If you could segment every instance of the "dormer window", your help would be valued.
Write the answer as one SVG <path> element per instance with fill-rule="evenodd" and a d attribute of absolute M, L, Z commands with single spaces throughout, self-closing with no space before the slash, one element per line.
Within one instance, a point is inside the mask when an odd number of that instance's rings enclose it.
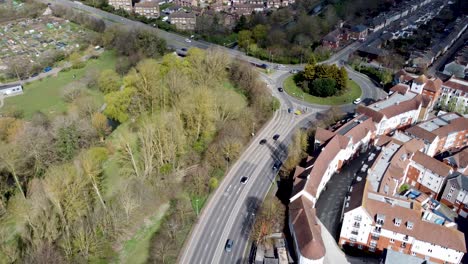
<path fill-rule="evenodd" d="M 377 214 L 377 216 L 376 220 L 377 224 L 383 225 L 383 224 L 385 220 L 385 215 L 381 214 Z"/>
<path fill-rule="evenodd" d="M 402 221 L 403 220 L 399 218 L 395 218 L 394 220 L 394 224 L 397 226 L 400 226 Z"/>
<path fill-rule="evenodd" d="M 410 221 L 409 221 L 405 224 L 407 225 L 407 229 L 411 229 L 409 230 L 413 229 L 414 223 Z"/>

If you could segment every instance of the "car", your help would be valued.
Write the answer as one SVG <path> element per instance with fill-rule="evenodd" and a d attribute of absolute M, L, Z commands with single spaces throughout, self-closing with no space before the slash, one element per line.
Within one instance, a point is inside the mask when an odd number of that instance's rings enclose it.
<path fill-rule="evenodd" d="M 45 72 L 48 72 L 52 70 L 52 67 L 48 66 L 49 67 L 45 67 L 43 71 L 43 72 L 47 73 Z"/>
<path fill-rule="evenodd" d="M 358 98 L 354 100 L 353 103 L 357 105 L 357 104 L 361 103 L 361 98 Z"/>
<path fill-rule="evenodd" d="M 280 167 L 281 169 L 282 163 L 280 160 L 278 160 L 276 161 L 275 162 L 273 166 L 273 170 L 275 170 L 275 171 L 279 170 Z"/>
<path fill-rule="evenodd" d="M 292 113 L 293 109 L 292 108 L 288 108 L 288 113 Z"/>
<path fill-rule="evenodd" d="M 284 91 L 282 87 L 279 87 L 278 90 L 279 92 L 283 92 Z"/>
<path fill-rule="evenodd" d="M 32 74 L 31 77 L 31 78 L 36 77 L 40 74 L 36 72 L 37 73 Z"/>
<path fill-rule="evenodd" d="M 248 181 L 250 177 L 244 176 L 242 177 L 241 178 L 240 183 L 242 184 L 246 184 Z"/>
<path fill-rule="evenodd" d="M 181 48 L 182 51 L 187 52 L 187 48 Z"/>
<path fill-rule="evenodd" d="M 226 252 L 230 252 L 232 251 L 233 243 L 234 243 L 233 240 L 229 239 L 228 239 L 225 246 L 225 250 Z"/>
<path fill-rule="evenodd" d="M 261 139 L 263 140 L 260 140 L 259 144 L 262 145 L 263 145 L 268 141 L 265 139 Z"/>
<path fill-rule="evenodd" d="M 277 139 L 281 136 L 278 134 L 276 134 L 273 136 L 273 140 L 279 140 Z"/>
<path fill-rule="evenodd" d="M 303 113 L 299 110 L 297 110 L 293 113 L 296 115 L 300 115 Z"/>
<path fill-rule="evenodd" d="M 193 42 L 188 38 L 187 39 L 186 37 L 185 42 L 189 43 Z"/>

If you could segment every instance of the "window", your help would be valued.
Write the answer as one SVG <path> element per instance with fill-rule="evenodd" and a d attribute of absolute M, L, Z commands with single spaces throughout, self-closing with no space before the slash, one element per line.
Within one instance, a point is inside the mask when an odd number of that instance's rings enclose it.
<path fill-rule="evenodd" d="M 447 199 L 451 199 L 452 195 L 450 194 L 448 194 L 447 197 Z"/>
<path fill-rule="evenodd" d="M 394 238 L 390 239 L 390 243 L 394 243 L 396 241 L 393 239 Z"/>
<path fill-rule="evenodd" d="M 407 229 L 411 229 L 409 230 L 413 229 L 414 223 L 410 221 L 408 221 L 407 224 Z"/>
<path fill-rule="evenodd" d="M 432 249 L 428 249 L 428 252 L 431 253 L 432 253 Z"/>
<path fill-rule="evenodd" d="M 363 249 L 363 246 L 359 244 L 358 247 L 359 249 Z"/>
<path fill-rule="evenodd" d="M 394 219 L 394 223 L 396 226 L 400 226 L 401 225 L 402 219 L 400 218 L 396 218 Z"/>
<path fill-rule="evenodd" d="M 416 256 L 416 253 L 415 252 L 411 252 L 412 257 L 413 256 Z"/>

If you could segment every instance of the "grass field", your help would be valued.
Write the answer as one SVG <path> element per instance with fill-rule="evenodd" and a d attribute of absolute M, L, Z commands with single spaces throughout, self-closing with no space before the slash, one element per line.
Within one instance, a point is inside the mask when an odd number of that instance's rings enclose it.
<path fill-rule="evenodd" d="M 342 95 L 322 98 L 323 97 L 317 97 L 304 92 L 297 86 L 294 80 L 294 75 L 291 75 L 285 80 L 284 85 L 284 90 L 290 95 L 297 98 L 305 101 L 312 104 L 329 105 L 339 105 L 351 103 L 355 99 L 361 96 L 362 92 L 360 87 L 352 80 L 348 80 L 348 91 L 344 92 Z"/>
<path fill-rule="evenodd" d="M 116 58 L 115 54 L 109 51 L 104 51 L 98 59 L 89 60 L 83 68 L 79 69 L 73 69 L 63 72 L 59 72 L 56 77 L 50 76 L 44 79 L 29 83 L 24 86 L 24 94 L 6 98 L 4 107 L 0 109 L 0 113 L 6 113 L 15 110 L 19 110 L 23 112 L 25 119 L 30 119 L 35 112 L 40 111 L 46 114 L 51 115 L 62 113 L 66 111 L 69 105 L 62 99 L 62 90 L 65 86 L 77 81 L 78 86 L 81 78 L 82 79 L 88 71 L 97 70 L 101 71 L 105 69 L 114 69 L 116 62 Z M 93 96 L 94 96 L 103 102 L 103 95 L 99 91 L 91 90 L 86 90 Z M 72 79 L 75 74 L 76 78 Z"/>

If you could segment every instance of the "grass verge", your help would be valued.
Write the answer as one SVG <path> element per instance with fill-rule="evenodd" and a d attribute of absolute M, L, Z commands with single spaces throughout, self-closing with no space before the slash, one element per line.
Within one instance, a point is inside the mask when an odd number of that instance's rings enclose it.
<path fill-rule="evenodd" d="M 312 104 L 327 105 L 341 105 L 350 103 L 357 98 L 361 96 L 362 92 L 360 87 L 353 80 L 348 80 L 347 87 L 349 89 L 342 94 L 338 96 L 327 97 L 323 98 L 314 96 L 304 92 L 297 86 L 294 80 L 294 75 L 290 75 L 285 81 L 283 86 L 285 91 L 290 95 L 298 99 L 303 100 L 307 102 Z"/>

